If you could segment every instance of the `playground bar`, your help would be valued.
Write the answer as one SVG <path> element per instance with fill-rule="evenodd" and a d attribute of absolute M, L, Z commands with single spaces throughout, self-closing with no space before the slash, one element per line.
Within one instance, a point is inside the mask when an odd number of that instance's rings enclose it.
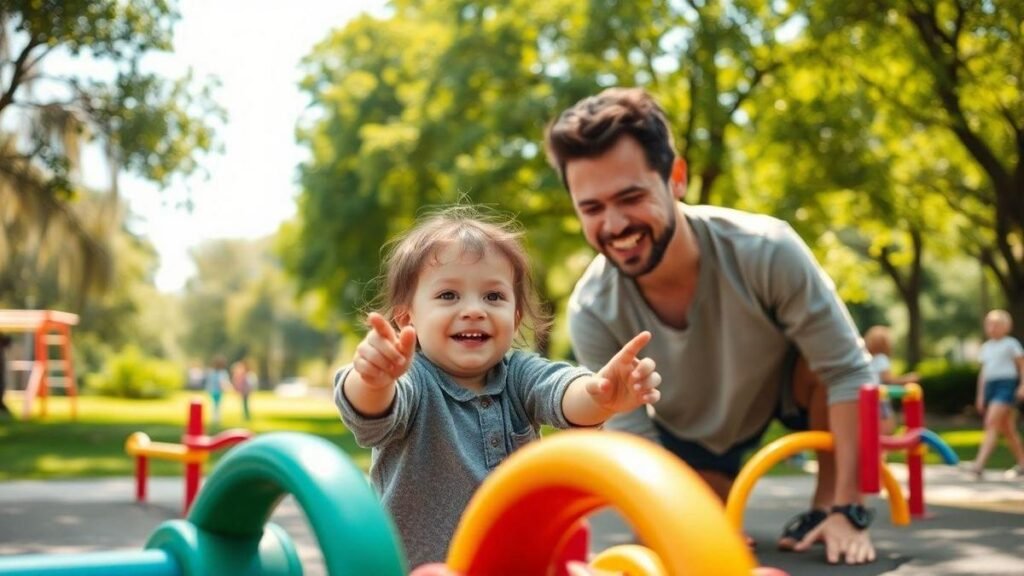
<path fill-rule="evenodd" d="M 860 422 L 860 443 L 861 491 L 868 494 L 876 494 L 880 492 L 881 486 L 880 474 L 881 461 L 879 399 L 880 390 L 877 385 L 871 384 L 862 387 L 859 394 Z"/>
<path fill-rule="evenodd" d="M 923 463 L 924 456 L 927 446 L 922 442 L 908 451 L 907 460 L 910 512 L 913 517 L 920 518 L 925 517 L 924 492 Z M 924 429 L 924 417 L 923 392 L 918 384 L 910 383 L 905 386 L 905 395 L 902 403 L 904 408 L 906 425 L 909 430 Z"/>
<path fill-rule="evenodd" d="M 177 562 L 166 550 L 144 550 L 140 551 L 100 552 L 61 555 L 51 554 L 39 554 L 5 558 L 2 569 L 5 573 L 23 576 L 91 576 L 98 574 L 106 576 L 181 576 L 182 573 Z"/>

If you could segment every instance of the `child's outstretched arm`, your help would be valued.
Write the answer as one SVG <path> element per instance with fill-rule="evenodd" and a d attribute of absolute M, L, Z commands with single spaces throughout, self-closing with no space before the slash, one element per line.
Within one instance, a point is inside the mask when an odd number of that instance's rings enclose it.
<path fill-rule="evenodd" d="M 379 314 L 371 312 L 366 320 L 371 328 L 357 348 L 353 362 L 353 368 L 342 383 L 342 392 L 355 409 L 364 416 L 370 417 L 381 416 L 388 412 L 395 397 L 395 382 L 408 368 L 411 363 L 415 349 L 415 330 L 408 325 L 397 334 L 389 322 Z"/>
<path fill-rule="evenodd" d="M 644 330 L 630 341 L 595 375 L 576 379 L 569 386 L 562 400 L 563 413 L 570 423 L 577 426 L 594 426 L 602 423 L 614 414 L 632 410 L 644 404 L 657 402 L 661 395 L 657 388 L 661 382 L 661 375 L 656 371 L 653 358 L 638 359 L 637 355 L 651 339 L 651 334 Z"/>

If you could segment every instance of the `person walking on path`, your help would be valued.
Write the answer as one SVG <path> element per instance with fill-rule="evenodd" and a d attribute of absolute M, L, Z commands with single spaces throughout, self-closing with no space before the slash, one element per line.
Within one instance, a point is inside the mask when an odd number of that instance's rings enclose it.
<path fill-rule="evenodd" d="M 989 312 L 984 319 L 984 329 L 987 340 L 983 343 L 979 355 L 981 366 L 977 382 L 976 409 L 983 417 L 984 437 L 974 460 L 964 467 L 977 478 L 982 478 L 986 462 L 996 447 L 1000 436 L 1006 437 L 1007 444 L 1018 463 L 1005 472 L 1006 478 L 1016 478 L 1024 475 L 1024 447 L 1016 427 L 1016 413 L 1014 408 L 1015 402 L 1024 399 L 1024 349 L 1019 341 L 1009 334 L 1012 329 L 1012 318 L 1006 310 L 995 309 Z"/>
<path fill-rule="evenodd" d="M 226 367 L 227 364 L 224 356 L 218 355 L 213 357 L 209 368 L 206 373 L 205 377 L 204 386 L 211 399 L 211 423 L 215 426 L 220 425 L 221 405 L 224 390 L 228 389 L 231 385 L 231 380 Z"/>
<path fill-rule="evenodd" d="M 232 365 L 231 383 L 236 392 L 240 395 L 243 419 L 247 422 L 251 421 L 250 402 L 250 396 L 256 385 L 257 379 L 255 373 L 249 370 L 247 362 L 243 359 L 238 361 Z"/>

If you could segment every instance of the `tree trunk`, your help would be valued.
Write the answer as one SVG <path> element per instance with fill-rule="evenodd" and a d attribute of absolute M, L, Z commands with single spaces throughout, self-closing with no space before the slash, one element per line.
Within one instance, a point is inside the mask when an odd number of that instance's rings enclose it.
<path fill-rule="evenodd" d="M 1012 335 L 1020 341 L 1024 342 L 1024 290 L 1016 290 L 1012 297 L 1008 293 L 1007 298 L 1007 310 L 1013 318 L 1013 326 Z"/>
<path fill-rule="evenodd" d="M 921 344 L 923 320 L 921 310 L 920 299 L 923 271 L 923 236 L 921 230 L 912 224 L 908 232 L 911 242 L 912 260 L 908 270 L 904 273 L 890 260 L 891 248 L 884 248 L 875 259 L 894 284 L 898 294 L 907 311 L 908 321 L 908 331 L 906 343 L 906 358 L 909 369 L 913 370 L 922 358 L 922 348 Z M 866 249 L 864 245 L 859 244 L 859 248 L 864 254 Z"/>
<path fill-rule="evenodd" d="M 920 302 L 919 297 L 914 297 L 905 303 L 906 305 L 908 317 L 908 330 L 906 344 L 906 359 L 908 371 L 913 371 L 920 362 L 922 358 L 921 344 L 923 320 L 920 307 Z"/>

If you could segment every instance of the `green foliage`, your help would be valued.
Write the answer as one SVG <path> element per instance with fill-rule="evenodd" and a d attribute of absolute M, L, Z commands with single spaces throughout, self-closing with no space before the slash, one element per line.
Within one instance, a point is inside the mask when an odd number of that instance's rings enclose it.
<path fill-rule="evenodd" d="M 285 229 L 280 247 L 288 270 L 299 278 L 301 290 L 318 293 L 332 308 L 342 311 L 350 329 L 361 324 L 361 314 L 379 271 L 379 247 L 409 226 L 423 207 L 465 200 L 496 206 L 511 213 L 525 226 L 543 297 L 556 304 L 565 298 L 586 262 L 589 251 L 581 240 L 572 208 L 555 172 L 546 165 L 541 145 L 544 125 L 562 108 L 611 84 L 646 84 L 661 97 L 671 116 L 680 116 L 680 151 L 693 161 L 703 195 L 710 197 L 713 181 L 727 168 L 726 129 L 740 117 L 739 108 L 774 64 L 775 29 L 792 16 L 791 10 L 776 11 L 775 4 L 757 0 L 684 5 L 661 1 L 580 3 L 563 0 L 540 3 L 521 0 L 505 3 L 435 0 L 428 2 L 396 2 L 391 17 L 359 17 L 321 43 L 304 62 L 307 73 L 302 85 L 311 97 L 313 114 L 299 129 L 299 140 L 310 149 L 311 159 L 302 166 L 298 221 Z"/>
<path fill-rule="evenodd" d="M 917 371 L 920 376 L 920 383 L 924 393 L 926 411 L 942 414 L 956 414 L 971 413 L 975 403 L 979 370 L 978 366 L 969 364 L 955 364 L 942 360 L 928 360 L 919 365 Z"/>
<path fill-rule="evenodd" d="M 233 240 L 213 241 L 202 244 L 191 253 L 198 273 L 186 285 L 182 303 L 188 325 L 181 335 L 181 346 L 191 357 L 205 364 L 215 354 L 222 354 L 230 361 L 248 358 L 264 386 L 277 382 L 283 377 L 297 375 L 304 361 L 317 358 L 324 362 L 334 362 L 338 341 L 336 316 L 325 311 L 314 296 L 297 297 L 295 282 L 285 275 L 269 240 Z"/>
<path fill-rule="evenodd" d="M 380 250 L 386 241 L 409 227 L 423 207 L 466 200 L 493 205 L 516 215 L 531 232 L 531 244 L 545 248 L 534 252 L 538 276 L 546 279 L 548 268 L 559 267 L 584 246 L 578 240 L 570 203 L 539 148 L 543 126 L 560 99 L 580 95 L 597 86 L 592 80 L 559 93 L 568 80 L 561 46 L 564 18 L 580 18 L 580 5 L 561 0 L 551 3 L 516 2 L 502 7 L 450 1 L 431 2 L 429 10 L 415 3 L 398 3 L 394 15 L 388 19 L 358 18 L 323 42 L 304 62 L 307 74 L 302 87 L 310 94 L 316 114 L 299 128 L 299 140 L 310 148 L 311 160 L 300 167 L 302 190 L 299 200 L 299 221 L 285 230 L 278 244 L 288 270 L 298 278 L 301 290 L 316 294 L 343 315 L 348 327 L 359 326 L 379 270 Z M 565 289 L 560 286 L 542 286 L 542 290 Z"/>
<path fill-rule="evenodd" d="M 829 68 L 848 80 L 873 113 L 871 156 L 886 163 L 884 185 L 906 200 L 893 205 L 898 216 L 902 204 L 914 211 L 898 218 L 910 224 L 915 217 L 920 223 L 911 229 L 925 234 L 931 250 L 946 244 L 980 259 L 998 281 L 1012 314 L 1024 314 L 1024 253 L 1019 248 L 1024 226 L 1024 213 L 1018 208 L 1024 177 L 1024 92 L 1020 88 L 1024 74 L 1024 36 L 1021 32 L 1024 4 L 1020 2 L 957 2 L 950 0 L 876 2 L 858 3 L 826 0 L 800 3 L 809 16 L 808 34 Z M 859 110 L 851 107 L 849 117 Z"/>
<path fill-rule="evenodd" d="M 145 356 L 138 347 L 131 345 L 126 347 L 118 354 L 111 356 L 101 372 L 97 374 L 89 374 L 85 380 L 88 390 L 107 396 L 122 398 L 148 399 L 165 397 L 172 392 L 184 388 L 184 373 L 175 363 Z"/>
<path fill-rule="evenodd" d="M 107 291 L 112 284 L 115 253 L 111 245 L 125 218 L 118 193 L 118 173 L 127 171 L 162 187 L 200 171 L 199 157 L 216 149 L 212 125 L 224 115 L 212 98 L 210 82 L 198 83 L 191 78 L 168 79 L 146 71 L 142 61 L 150 53 L 172 50 L 172 29 L 179 16 L 175 1 L 145 0 L 126 2 L 115 0 L 12 0 L 0 4 L 0 130 L 0 298 L 15 307 L 53 306 L 53 295 L 34 288 L 56 279 L 57 294 L 79 311 L 87 299 Z M 104 154 L 110 179 L 102 196 L 85 188 L 81 163 L 82 151 L 87 145 Z"/>

